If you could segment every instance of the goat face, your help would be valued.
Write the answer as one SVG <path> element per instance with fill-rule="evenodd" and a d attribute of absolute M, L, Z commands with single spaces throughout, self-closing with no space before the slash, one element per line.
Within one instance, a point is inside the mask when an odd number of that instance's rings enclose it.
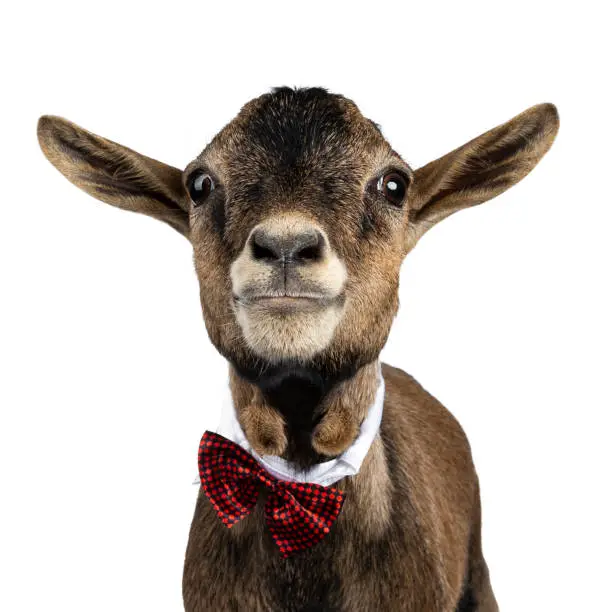
<path fill-rule="evenodd" d="M 398 272 L 407 247 L 408 209 L 412 171 L 389 146 L 374 123 L 364 118 L 352 102 L 319 89 L 300 90 L 280 89 L 250 102 L 185 171 L 185 182 L 192 199 L 191 232 L 205 318 L 212 338 L 223 353 L 240 361 L 236 345 L 242 345 L 240 350 L 266 362 L 305 362 L 317 359 L 341 361 L 372 358 L 381 350 L 397 307 Z"/>

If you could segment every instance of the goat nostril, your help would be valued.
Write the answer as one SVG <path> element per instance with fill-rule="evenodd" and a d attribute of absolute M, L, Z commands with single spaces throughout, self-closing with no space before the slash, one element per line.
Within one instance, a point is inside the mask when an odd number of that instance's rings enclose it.
<path fill-rule="evenodd" d="M 298 242 L 295 249 L 292 254 L 292 258 L 298 261 L 316 261 L 321 259 L 323 254 L 324 242 L 323 236 L 317 231 L 317 232 L 304 236 L 302 242 Z"/>
<path fill-rule="evenodd" d="M 295 256 L 296 258 L 304 260 L 316 260 L 319 256 L 319 251 L 318 247 L 313 246 L 307 247 L 297 252 Z"/>
<path fill-rule="evenodd" d="M 300 249 L 295 252 L 293 256 L 294 260 L 305 261 L 316 261 L 322 258 L 322 245 L 317 244 L 315 245 L 311 245 Z"/>
<path fill-rule="evenodd" d="M 277 237 L 260 228 L 260 229 L 255 230 L 251 236 L 251 252 L 254 260 L 273 261 L 281 260 L 283 256 L 282 247 Z"/>
<path fill-rule="evenodd" d="M 274 260 L 279 259 L 277 255 L 273 250 L 266 246 L 253 241 L 252 244 L 252 255 L 255 260 Z"/>

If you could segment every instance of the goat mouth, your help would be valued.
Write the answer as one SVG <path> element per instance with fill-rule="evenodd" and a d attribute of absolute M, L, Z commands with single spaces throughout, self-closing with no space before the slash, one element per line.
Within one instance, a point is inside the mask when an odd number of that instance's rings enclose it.
<path fill-rule="evenodd" d="M 336 303 L 337 299 L 321 295 L 309 294 L 263 294 L 246 297 L 234 296 L 234 301 L 237 305 L 258 310 L 285 312 L 311 312 L 327 308 Z"/>
<path fill-rule="evenodd" d="M 246 343 L 256 355 L 274 363 L 289 359 L 304 362 L 323 350 L 331 341 L 335 330 L 343 315 L 345 294 L 331 295 L 318 291 L 301 289 L 296 291 L 267 289 L 263 292 L 259 289 L 254 288 L 233 296 L 232 309 Z"/>

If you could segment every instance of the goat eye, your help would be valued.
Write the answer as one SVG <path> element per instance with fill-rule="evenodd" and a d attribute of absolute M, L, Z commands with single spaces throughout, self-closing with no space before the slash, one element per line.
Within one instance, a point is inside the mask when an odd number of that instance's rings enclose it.
<path fill-rule="evenodd" d="M 201 171 L 195 171 L 189 178 L 187 182 L 190 198 L 196 206 L 201 205 L 208 197 L 215 187 L 212 178 L 207 174 Z"/>
<path fill-rule="evenodd" d="M 396 206 L 401 206 L 407 190 L 407 180 L 400 174 L 396 172 L 391 172 L 380 177 L 377 186 L 379 192 L 391 203 Z"/>

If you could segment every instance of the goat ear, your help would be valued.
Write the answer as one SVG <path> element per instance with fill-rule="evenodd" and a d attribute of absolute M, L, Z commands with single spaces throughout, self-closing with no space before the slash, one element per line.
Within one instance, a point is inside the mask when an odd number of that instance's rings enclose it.
<path fill-rule="evenodd" d="M 182 171 L 140 154 L 130 149 L 91 133 L 60 117 L 44 116 L 38 120 L 38 139 L 42 150 L 47 158 L 68 180 L 94 197 L 116 207 L 145 214 L 165 222 L 185 236 L 189 235 L 189 222 L 188 205 L 182 182 Z"/>
<path fill-rule="evenodd" d="M 415 195 L 411 212 L 418 234 L 422 234 L 439 221 L 461 209 L 480 204 L 497 196 L 526 176 L 537 164 L 553 143 L 559 127 L 559 117 L 555 106 L 551 104 L 542 104 L 530 108 L 507 122 L 483 134 L 457 149 L 417 170 L 414 179 Z"/>

